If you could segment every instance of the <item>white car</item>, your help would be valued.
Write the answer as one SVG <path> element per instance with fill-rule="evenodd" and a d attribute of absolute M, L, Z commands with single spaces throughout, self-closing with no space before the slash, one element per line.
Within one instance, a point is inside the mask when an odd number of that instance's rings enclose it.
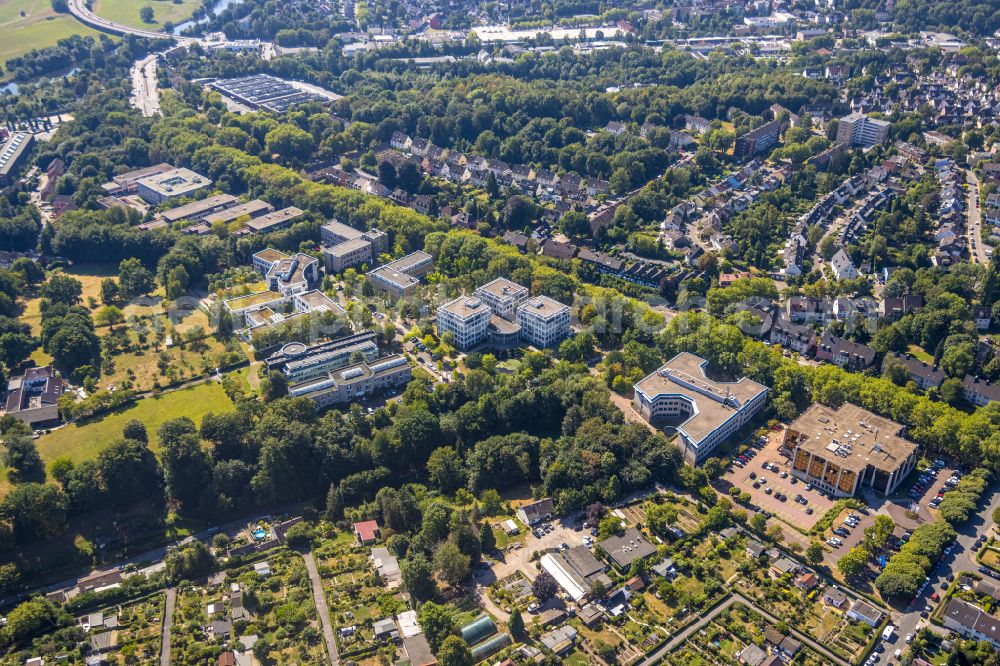
<path fill-rule="evenodd" d="M 908 633 L 905 637 L 905 642 L 908 644 L 912 642 L 914 638 L 914 634 L 912 633 Z"/>
<path fill-rule="evenodd" d="M 842 545 L 842 540 L 836 537 L 831 537 L 827 542 L 829 546 L 830 545 L 834 547 L 838 547 Z"/>

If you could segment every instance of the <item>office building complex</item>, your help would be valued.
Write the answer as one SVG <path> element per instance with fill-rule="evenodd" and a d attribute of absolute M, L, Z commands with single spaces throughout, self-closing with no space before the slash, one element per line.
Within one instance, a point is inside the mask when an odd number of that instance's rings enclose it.
<path fill-rule="evenodd" d="M 278 351 L 265 359 L 268 369 L 282 372 L 291 384 L 326 375 L 330 371 L 349 365 L 352 359 L 359 353 L 367 361 L 373 361 L 378 355 L 377 335 L 372 331 L 363 332 L 308 346 L 300 342 L 292 342 L 285 345 Z"/>
<path fill-rule="evenodd" d="M 521 328 L 520 334 L 523 341 L 540 348 L 552 346 L 560 342 L 570 334 L 570 307 L 546 296 L 537 296 L 527 300 L 517 308 L 516 319 Z"/>
<path fill-rule="evenodd" d="M 426 253 L 419 250 L 397 260 L 381 266 L 365 274 L 369 281 L 377 290 L 394 298 L 407 297 L 414 294 L 421 278 L 433 270 L 433 258 Z"/>
<path fill-rule="evenodd" d="M 487 335 L 487 330 L 491 316 L 491 311 L 480 298 L 461 296 L 439 307 L 437 311 L 437 319 L 438 335 L 449 333 L 453 336 L 455 346 L 460 349 L 466 350 L 484 341 Z"/>
<path fill-rule="evenodd" d="M 904 426 L 847 402 L 837 410 L 815 403 L 785 429 L 783 445 L 791 454 L 793 475 L 839 497 L 851 497 L 863 488 L 869 488 L 884 494 L 890 494 L 914 468 L 917 460 L 917 445 L 901 437 Z"/>
<path fill-rule="evenodd" d="M 507 320 L 515 321 L 517 309 L 530 297 L 528 288 L 504 278 L 498 278 L 477 288 L 475 292 L 476 296 L 484 302 L 494 314 Z"/>
<path fill-rule="evenodd" d="M 211 185 L 211 180 L 186 168 L 178 168 L 157 174 L 144 177 L 135 182 L 136 193 L 144 200 L 150 204 L 155 205 L 174 199 L 191 196 L 195 193 Z"/>
<path fill-rule="evenodd" d="M 386 251 L 388 244 L 388 235 L 375 228 L 364 232 L 334 220 L 321 227 L 321 240 L 323 244 L 324 263 L 328 272 L 335 273 L 366 263 L 371 263 L 381 253 Z"/>
<path fill-rule="evenodd" d="M 306 397 L 313 401 L 318 409 L 364 397 L 382 389 L 396 388 L 409 382 L 412 377 L 412 370 L 405 356 L 401 355 L 392 355 L 371 363 L 363 362 L 332 371 L 325 376 L 289 386 L 289 395 L 293 397 Z"/>
<path fill-rule="evenodd" d="M 748 423 L 765 405 L 770 389 L 745 377 L 735 381 L 719 381 L 709 378 L 706 373 L 707 361 L 690 353 L 682 352 L 635 385 L 634 407 L 643 418 L 651 423 L 668 422 L 675 425 L 680 446 L 687 462 L 695 466 L 708 458 L 719 444 Z"/>

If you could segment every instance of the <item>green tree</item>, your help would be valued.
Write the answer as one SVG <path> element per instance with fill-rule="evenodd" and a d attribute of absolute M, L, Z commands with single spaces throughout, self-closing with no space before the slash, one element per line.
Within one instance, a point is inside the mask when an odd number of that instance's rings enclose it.
<path fill-rule="evenodd" d="M 53 303 L 62 303 L 69 306 L 75 305 L 79 302 L 82 295 L 82 283 L 78 280 L 62 273 L 54 273 L 42 287 L 41 292 L 42 297 L 47 299 Z"/>
<path fill-rule="evenodd" d="M 67 525 L 67 498 L 62 490 L 53 485 L 34 483 L 23 483 L 15 486 L 0 503 L 0 517 L 10 522 L 16 539 L 20 543 L 57 536 L 65 532 Z"/>
<path fill-rule="evenodd" d="M 496 540 L 492 529 L 490 525 L 484 522 L 480 529 L 480 534 L 481 552 L 486 553 L 492 553 L 496 548 Z"/>
<path fill-rule="evenodd" d="M 155 278 L 152 272 L 145 267 L 138 258 L 127 258 L 119 264 L 119 289 L 123 297 L 128 300 L 138 296 L 147 294 L 155 288 Z"/>
<path fill-rule="evenodd" d="M 469 577 L 471 569 L 471 559 L 469 555 L 462 552 L 453 541 L 445 541 L 439 545 L 435 551 L 433 560 L 434 568 L 443 580 L 452 585 L 456 585 Z"/>
<path fill-rule="evenodd" d="M 432 565 L 423 554 L 417 553 L 403 561 L 401 565 L 402 581 L 405 588 L 413 597 L 419 601 L 427 600 L 433 597 L 437 587 L 434 582 Z"/>
<path fill-rule="evenodd" d="M 519 610 L 515 609 L 510 616 L 507 624 L 508 630 L 515 640 L 519 640 L 524 637 L 525 625 L 523 619 Z"/>
<path fill-rule="evenodd" d="M 147 5 L 140 8 L 139 13 L 140 18 L 145 24 L 150 24 L 154 22 L 154 11 L 152 7 Z"/>
<path fill-rule="evenodd" d="M 21 642 L 39 633 L 44 629 L 54 627 L 58 615 L 56 606 L 50 601 L 40 596 L 22 603 L 14 608 L 7 616 L 6 630 L 15 641 Z"/>
<path fill-rule="evenodd" d="M 467 644 L 461 637 L 452 635 L 444 640 L 437 654 L 441 666 L 473 666 L 474 662 L 471 652 Z"/>
<path fill-rule="evenodd" d="M 294 125 L 286 123 L 278 126 L 268 132 L 265 137 L 265 147 L 268 152 L 289 160 L 302 161 L 308 159 L 314 147 L 314 139 L 311 135 Z"/>
<path fill-rule="evenodd" d="M 837 565 L 838 570 L 847 578 L 853 578 L 862 572 L 866 565 L 870 555 L 869 551 L 860 545 L 853 548 L 838 560 Z"/>
<path fill-rule="evenodd" d="M 432 602 L 426 602 L 417 610 L 418 622 L 432 650 L 437 653 L 446 639 L 450 636 L 458 635 L 454 617 L 448 607 L 436 604 Z"/>
<path fill-rule="evenodd" d="M 821 544 L 816 541 L 812 541 L 806 550 L 806 558 L 809 563 L 813 565 L 816 565 L 823 561 L 824 550 Z"/>
<path fill-rule="evenodd" d="M 449 494 L 464 485 L 465 475 L 463 464 L 459 454 L 451 447 L 440 447 L 433 451 L 427 461 L 427 468 L 429 477 L 442 493 Z"/>

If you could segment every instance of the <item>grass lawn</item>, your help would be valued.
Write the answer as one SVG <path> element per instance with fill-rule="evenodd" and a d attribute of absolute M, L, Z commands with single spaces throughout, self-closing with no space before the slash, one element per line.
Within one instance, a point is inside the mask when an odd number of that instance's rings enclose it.
<path fill-rule="evenodd" d="M 915 358 L 925 363 L 932 365 L 934 364 L 934 357 L 926 352 L 924 349 L 917 345 L 913 345 L 911 344 L 908 349 L 908 353 Z"/>
<path fill-rule="evenodd" d="M 22 55 L 30 50 L 54 45 L 58 40 L 75 34 L 97 36 L 99 33 L 81 24 L 68 14 L 58 14 L 52 10 L 50 0 L 0 0 L 0 30 L 4 37 L 0 45 L 0 63 L 4 63 L 10 58 Z"/>
<path fill-rule="evenodd" d="M 158 451 L 157 428 L 166 421 L 183 416 L 189 416 L 199 425 L 202 416 L 208 412 L 220 413 L 232 411 L 233 405 L 219 383 L 210 380 L 196 386 L 137 401 L 125 410 L 110 414 L 98 420 L 67 425 L 37 439 L 38 448 L 46 464 L 59 457 L 66 456 L 77 462 L 94 458 L 101 449 L 120 436 L 123 427 L 128 420 L 137 419 L 146 425 L 152 450 Z"/>
<path fill-rule="evenodd" d="M 187 20 L 201 3 L 200 0 L 149 0 L 145 1 L 127 0 L 94 0 L 94 13 L 115 22 L 145 29 L 162 30 L 164 25 L 167 21 L 177 24 Z M 141 8 L 148 5 L 154 9 L 153 23 L 149 24 L 143 22 L 140 18 L 139 13 Z"/>

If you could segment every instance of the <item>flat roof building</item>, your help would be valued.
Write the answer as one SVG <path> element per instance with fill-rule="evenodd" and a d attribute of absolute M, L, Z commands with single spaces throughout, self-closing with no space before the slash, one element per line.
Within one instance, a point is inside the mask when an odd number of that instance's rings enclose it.
<path fill-rule="evenodd" d="M 433 270 L 433 258 L 427 253 L 420 251 L 416 251 L 404 257 L 379 267 L 365 274 L 369 281 L 376 289 L 394 298 L 407 297 L 414 294 L 419 283 L 419 279 Z"/>
<path fill-rule="evenodd" d="M 530 297 L 528 288 L 505 278 L 498 278 L 477 288 L 475 293 L 490 309 L 494 314 L 512 322 L 516 317 L 516 310 Z"/>
<path fill-rule="evenodd" d="M 864 487 L 889 495 L 914 468 L 917 460 L 917 446 L 901 436 L 903 426 L 889 419 L 878 416 L 856 405 L 846 403 L 836 410 L 815 402 L 785 430 L 782 444 L 791 454 L 793 475 L 839 497 L 851 497 Z"/>
<path fill-rule="evenodd" d="M 23 132 L 15 132 L 8 137 L 0 147 L 0 186 L 5 187 L 13 183 L 16 178 L 16 170 L 23 162 L 34 142 L 34 135 Z"/>
<path fill-rule="evenodd" d="M 169 224 L 184 221 L 197 221 L 207 216 L 237 205 L 240 202 L 238 198 L 229 194 L 219 194 L 186 204 L 161 212 L 158 217 Z"/>
<path fill-rule="evenodd" d="M 289 395 L 295 397 L 306 397 L 313 401 L 319 410 L 335 404 L 343 403 L 372 394 L 377 390 L 397 387 L 407 383 L 412 377 L 412 370 L 406 357 L 402 355 L 392 355 L 371 363 L 362 362 L 329 372 L 326 377 L 321 377 L 290 386 L 288 390 Z"/>
<path fill-rule="evenodd" d="M 560 342 L 570 335 L 570 307 L 546 296 L 537 296 L 527 300 L 517 308 L 517 322 L 521 327 L 521 336 L 524 341 L 539 348 L 550 347 Z"/>
<path fill-rule="evenodd" d="M 749 422 L 766 404 L 769 388 L 745 377 L 735 381 L 722 381 L 709 378 L 706 373 L 707 360 L 683 351 L 635 385 L 634 409 L 647 421 L 653 423 L 666 420 L 678 422 L 676 426 L 680 445 L 687 463 L 695 466 L 708 458 L 718 445 Z"/>
<path fill-rule="evenodd" d="M 359 333 L 310 346 L 297 342 L 290 342 L 264 360 L 268 369 L 282 372 L 290 383 L 298 383 L 309 379 L 326 375 L 329 371 L 348 365 L 355 354 L 360 354 L 367 361 L 373 361 L 378 356 L 377 336 L 372 330 Z"/>
<path fill-rule="evenodd" d="M 259 199 L 254 199 L 249 201 L 217 211 L 205 216 L 203 220 L 210 226 L 217 222 L 227 224 L 245 216 L 251 219 L 271 212 L 275 209 L 272 205 Z"/>
<path fill-rule="evenodd" d="M 321 227 L 321 241 L 323 245 L 324 262 L 328 272 L 337 273 L 354 266 L 373 262 L 379 253 L 383 252 L 387 249 L 388 235 L 374 227 L 366 232 L 333 220 Z"/>
<path fill-rule="evenodd" d="M 242 229 L 252 233 L 267 233 L 281 229 L 289 226 L 304 215 L 304 211 L 294 206 L 290 206 L 277 211 L 271 212 L 248 220 Z"/>
<path fill-rule="evenodd" d="M 621 536 L 613 536 L 599 542 L 598 546 L 604 551 L 619 570 L 628 570 L 634 562 L 654 555 L 657 551 L 657 547 L 636 528 L 632 527 L 625 530 Z"/>
<path fill-rule="evenodd" d="M 492 315 L 491 311 L 480 298 L 461 296 L 439 307 L 437 311 L 437 326 L 439 336 L 449 332 L 453 337 L 455 346 L 459 349 L 466 350 L 481 343 L 486 339 L 488 326 Z"/>
<path fill-rule="evenodd" d="M 144 200 L 154 206 L 173 199 L 190 196 L 196 192 L 210 186 L 211 182 L 208 178 L 185 168 L 179 168 L 142 178 L 136 181 L 136 193 Z"/>
<path fill-rule="evenodd" d="M 139 180 L 175 170 L 172 164 L 165 163 L 161 163 L 151 166 L 133 170 L 112 177 L 112 181 L 102 185 L 102 189 L 110 196 L 116 196 L 135 193 L 137 184 Z"/>
<path fill-rule="evenodd" d="M 888 137 L 890 125 L 888 121 L 870 118 L 859 112 L 855 112 L 840 119 L 837 135 L 837 142 L 854 146 L 867 147 L 884 144 Z"/>

